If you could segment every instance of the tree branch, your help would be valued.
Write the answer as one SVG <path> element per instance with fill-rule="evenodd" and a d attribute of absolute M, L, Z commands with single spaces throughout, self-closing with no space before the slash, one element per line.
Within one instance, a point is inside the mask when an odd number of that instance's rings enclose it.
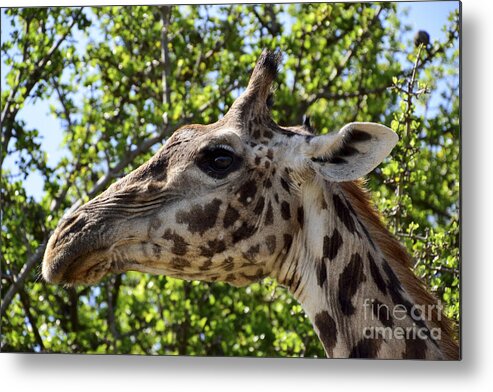
<path fill-rule="evenodd" d="M 73 27 L 79 20 L 82 14 L 83 8 L 82 6 L 74 17 L 66 32 L 62 36 L 51 48 L 46 55 L 41 58 L 36 64 L 34 70 L 30 72 L 29 77 L 24 85 L 25 89 L 24 97 L 28 97 L 31 91 L 34 87 L 42 78 L 49 60 L 69 35 Z M 0 167 L 2 166 L 4 158 L 6 157 L 8 145 L 12 136 L 12 132 L 15 118 L 20 108 L 21 107 L 12 109 L 11 107 L 15 100 L 15 96 L 19 87 L 21 86 L 20 73 L 19 74 L 19 81 L 12 91 L 8 98 L 1 116 L 2 132 L 4 136 L 1 147 L 2 148 L 2 152 L 0 156 Z"/>
<path fill-rule="evenodd" d="M 435 214 L 447 219 L 452 219 L 452 216 L 446 211 L 440 209 L 427 200 L 423 200 L 413 199 L 413 205 L 421 207 L 425 209 L 429 209 Z M 380 171 L 374 170 L 371 175 L 379 179 L 380 182 L 386 186 L 392 191 L 395 192 L 398 187 L 392 183 L 390 183 L 385 179 Z"/>
<path fill-rule="evenodd" d="M 32 329 L 36 342 L 40 347 L 41 351 L 44 351 L 45 349 L 42 337 L 41 336 L 37 327 L 36 320 L 33 315 L 31 311 L 31 306 L 29 297 L 23 287 L 20 291 L 20 296 L 24 311 L 28 319 Z"/>
<path fill-rule="evenodd" d="M 411 134 L 412 112 L 413 107 L 414 87 L 417 73 L 417 69 L 421 55 L 421 52 L 423 48 L 423 44 L 420 44 L 417 52 L 416 58 L 410 78 L 408 79 L 406 97 L 406 108 L 403 119 L 399 121 L 399 129 L 403 120 L 405 124 L 405 133 L 402 139 L 402 144 L 405 145 L 408 155 L 413 155 L 415 152 L 413 148 L 407 143 Z M 403 181 L 399 181 L 394 192 L 397 199 L 393 213 L 395 229 L 396 233 L 400 226 L 400 214 L 403 189 L 402 185 Z M 407 177 L 408 167 L 408 160 L 406 159 L 403 163 L 404 167 L 402 169 L 403 177 Z"/>
<path fill-rule="evenodd" d="M 70 287 L 67 291 L 70 302 L 69 308 L 71 325 L 71 329 L 74 333 L 79 331 L 79 324 L 78 305 L 78 301 L 79 297 L 74 287 Z"/>
<path fill-rule="evenodd" d="M 42 351 L 44 351 L 44 346 L 42 338 L 37 327 L 36 320 L 31 312 L 31 308 L 30 299 L 25 290 L 23 286 L 19 290 L 21 303 L 25 314 L 30 324 L 36 341 Z M 11 282 L 15 282 L 17 274 L 13 266 L 10 271 L 10 275 L 5 276 L 5 278 L 8 278 Z M 1 278 L 4 278 L 3 274 Z"/>
<path fill-rule="evenodd" d="M 107 286 L 108 310 L 107 322 L 108 322 L 109 329 L 113 337 L 113 347 L 115 353 L 116 351 L 116 341 L 121 340 L 121 334 L 118 328 L 116 323 L 115 310 L 117 303 L 120 288 L 122 281 L 121 275 L 117 275 L 112 282 L 114 284 Z"/>
<path fill-rule="evenodd" d="M 327 81 L 322 87 L 319 91 L 309 96 L 307 100 L 303 103 L 303 109 L 301 112 L 305 113 L 307 108 L 311 105 L 324 94 L 327 94 L 327 92 L 337 77 L 339 77 L 342 71 L 347 65 L 358 50 L 361 45 L 368 37 L 371 33 L 373 25 L 379 20 L 379 17 L 384 8 L 380 7 L 370 22 L 366 27 L 364 31 L 358 40 L 351 46 L 343 60 L 334 68 L 330 76 Z"/>
<path fill-rule="evenodd" d="M 161 38 L 161 51 L 162 73 L 162 85 L 163 93 L 162 102 L 165 110 L 169 110 L 169 106 L 171 103 L 171 92 L 169 84 L 170 65 L 168 45 L 168 31 L 170 22 L 171 12 L 172 7 L 168 6 L 161 6 L 160 9 L 162 21 Z M 166 127 L 168 122 L 168 118 L 166 114 L 162 117 Z"/>
<path fill-rule="evenodd" d="M 22 268 L 17 279 L 12 280 L 12 284 L 5 295 L 2 299 L 2 303 L 0 309 L 0 314 L 2 318 L 5 314 L 6 310 L 10 304 L 13 298 L 18 291 L 18 290 L 22 288 L 25 280 L 30 272 L 39 261 L 44 253 L 46 246 L 46 242 L 43 242 L 38 248 L 35 253 L 30 256 L 27 261 Z"/>
<path fill-rule="evenodd" d="M 255 5 L 252 6 L 252 11 L 262 27 L 266 29 L 271 36 L 275 38 L 281 31 L 281 25 L 277 22 L 275 13 L 273 9 L 272 4 L 265 4 L 266 14 L 268 13 L 271 20 L 268 22 L 263 19 L 256 9 Z"/>

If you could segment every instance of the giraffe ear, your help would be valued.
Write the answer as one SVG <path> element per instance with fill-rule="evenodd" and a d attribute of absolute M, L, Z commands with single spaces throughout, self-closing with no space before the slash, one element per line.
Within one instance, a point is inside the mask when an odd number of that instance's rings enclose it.
<path fill-rule="evenodd" d="M 338 132 L 311 138 L 305 147 L 305 155 L 314 169 L 329 180 L 337 182 L 355 180 L 369 173 L 388 156 L 398 140 L 397 134 L 387 127 L 376 123 L 354 122 L 346 125 Z"/>

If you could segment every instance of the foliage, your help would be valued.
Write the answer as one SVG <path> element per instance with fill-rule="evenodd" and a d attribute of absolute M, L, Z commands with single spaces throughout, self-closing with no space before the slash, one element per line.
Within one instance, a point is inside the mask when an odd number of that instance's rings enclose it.
<path fill-rule="evenodd" d="M 277 88 L 274 117 L 282 125 L 299 124 L 306 112 L 319 132 L 333 131 L 349 121 L 377 121 L 389 124 L 402 137 L 391 158 L 369 176 L 368 185 L 391 230 L 404 242 L 416 261 L 416 271 L 446 305 L 447 315 L 459 322 L 459 171 L 458 14 L 452 14 L 447 26 L 448 40 L 417 48 L 401 40 L 406 27 L 401 25 L 394 3 L 343 3 L 337 4 L 235 5 L 162 7 L 152 6 L 80 8 L 21 8 L 4 10 L 11 36 L 0 45 L 6 86 L 2 92 L 1 204 L 2 208 L 2 351 L 7 351 L 264 356 L 324 356 L 322 347 L 299 304 L 281 287 L 269 279 L 239 290 L 222 283 L 185 282 L 162 276 L 131 273 L 109 277 L 95 287 L 56 287 L 45 284 L 39 277 L 40 263 L 47 239 L 65 210 L 102 192 L 111 182 L 145 162 L 174 129 L 185 123 L 209 123 L 218 120 L 246 85 L 250 71 L 262 48 L 282 48 L 285 57 Z M 63 130 L 62 158 L 53 162 L 42 148 L 42 137 L 50 138 L 50 131 L 41 124 L 29 130 L 21 115 L 24 107 L 43 100 L 51 102 L 51 111 Z M 26 178 L 34 172 L 41 176 L 44 184 L 36 198 L 26 192 Z"/>

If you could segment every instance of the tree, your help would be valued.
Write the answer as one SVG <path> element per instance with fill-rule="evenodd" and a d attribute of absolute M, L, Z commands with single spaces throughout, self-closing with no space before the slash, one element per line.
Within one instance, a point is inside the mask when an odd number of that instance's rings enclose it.
<path fill-rule="evenodd" d="M 98 194 L 115 180 L 144 163 L 180 124 L 214 122 L 223 114 L 246 85 L 251 70 L 262 48 L 281 48 L 285 54 L 274 104 L 274 116 L 281 125 L 299 124 L 306 113 L 319 133 L 330 132 L 351 121 L 376 121 L 388 124 L 402 137 L 391 158 L 369 176 L 368 185 L 389 226 L 416 259 L 416 270 L 446 306 L 446 313 L 459 323 L 459 186 L 458 13 L 453 13 L 445 27 L 449 38 L 416 47 L 401 41 L 407 26 L 401 25 L 395 3 L 349 4 L 234 5 L 161 7 L 155 6 L 80 8 L 23 8 L 3 10 L 11 28 L 10 36 L 0 47 L 7 71 L 1 99 L 2 143 L 1 161 L 2 249 L 2 351 L 16 351 L 266 356 L 323 356 L 323 349 L 299 305 L 284 289 L 269 279 L 239 290 L 222 283 L 185 282 L 166 277 L 131 273 L 110 277 L 94 287 L 54 287 L 43 283 L 38 272 L 47 239 L 66 209 Z M 29 129 L 20 114 L 25 106 L 50 99 L 52 115 L 59 120 L 63 136 L 63 158 L 53 163 L 42 148 L 41 134 L 49 135 L 48 130 Z M 38 198 L 26 192 L 26 177 L 34 171 L 43 177 L 44 187 Z"/>

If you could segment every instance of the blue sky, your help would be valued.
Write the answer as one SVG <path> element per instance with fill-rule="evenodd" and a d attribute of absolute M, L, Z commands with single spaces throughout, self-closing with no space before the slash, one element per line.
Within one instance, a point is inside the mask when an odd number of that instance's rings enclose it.
<path fill-rule="evenodd" d="M 412 31 L 425 30 L 429 33 L 432 40 L 435 38 L 443 39 L 445 36 L 444 32 L 441 30 L 447 19 L 449 14 L 454 10 L 458 9 L 459 5 L 459 1 L 436 1 L 432 2 L 402 2 L 398 3 L 398 9 L 401 10 L 408 9 L 409 13 L 404 21 L 412 27 Z"/>
<path fill-rule="evenodd" d="M 60 121 L 50 114 L 49 104 L 56 104 L 55 100 L 37 101 L 35 104 L 29 103 L 22 108 L 18 115 L 20 119 L 24 120 L 28 129 L 35 128 L 39 130 L 42 149 L 48 153 L 50 167 L 55 165 L 67 151 L 61 146 L 63 135 Z M 430 34 L 431 40 L 444 39 L 445 33 L 441 30 L 451 12 L 459 7 L 459 1 L 438 1 L 434 2 L 398 2 L 398 11 L 408 10 L 407 17 L 403 14 L 403 23 L 412 27 L 408 37 L 410 40 L 417 30 L 425 30 Z M 43 193 L 43 179 L 36 173 L 31 173 L 25 181 L 26 192 L 39 201 Z M 2 9 L 1 20 L 1 38 L 3 42 L 10 35 L 10 23 L 5 23 L 7 19 Z M 5 160 L 4 167 L 16 173 L 16 153 Z M 5 78 L 7 70 L 2 61 L 1 68 L 1 82 L 2 90 L 5 86 Z M 78 35 L 82 49 L 86 40 L 83 36 Z"/>

